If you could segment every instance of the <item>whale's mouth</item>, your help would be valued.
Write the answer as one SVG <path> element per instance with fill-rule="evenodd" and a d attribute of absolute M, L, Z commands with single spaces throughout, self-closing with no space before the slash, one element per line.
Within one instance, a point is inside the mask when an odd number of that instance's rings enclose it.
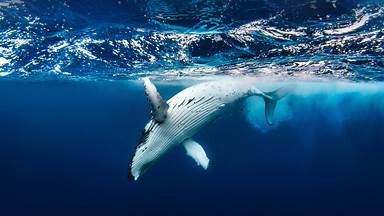
<path fill-rule="evenodd" d="M 132 173 L 132 170 L 130 166 L 128 172 L 128 179 L 133 181 L 137 179 L 135 177 Z"/>
<path fill-rule="evenodd" d="M 128 168 L 128 179 L 131 180 L 137 180 L 140 175 L 148 169 L 150 165 L 145 164 L 140 166 L 141 167 L 137 169 L 135 166 L 139 166 L 138 164 L 142 164 L 137 161 L 135 161 L 135 160 L 138 155 L 138 153 L 144 153 L 145 150 L 146 152 L 147 147 L 145 146 L 147 143 L 149 135 L 153 128 L 156 123 L 154 121 L 150 121 L 147 125 L 142 131 L 141 136 L 139 142 L 135 148 L 135 152 L 132 157 L 129 163 Z M 140 170 L 138 171 L 134 171 L 136 170 Z"/>
<path fill-rule="evenodd" d="M 141 173 L 141 171 L 137 171 L 137 168 L 136 170 L 133 164 L 133 159 L 129 162 L 128 169 L 128 179 L 134 181 L 136 181 L 139 177 Z"/>
<path fill-rule="evenodd" d="M 154 162 L 155 161 L 152 161 L 145 163 L 139 167 L 134 167 L 132 164 L 132 160 L 129 165 L 128 175 L 128 179 L 131 180 L 135 181 L 151 167 L 153 166 Z"/>

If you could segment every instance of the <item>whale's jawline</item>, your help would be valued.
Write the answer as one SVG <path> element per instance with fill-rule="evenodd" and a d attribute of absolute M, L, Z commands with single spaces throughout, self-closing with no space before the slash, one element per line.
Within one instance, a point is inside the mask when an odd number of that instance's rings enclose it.
<path fill-rule="evenodd" d="M 142 146 L 146 144 L 148 137 L 150 133 L 156 124 L 155 122 L 152 122 L 149 128 L 145 128 L 142 130 L 141 137 L 138 143 L 135 148 L 135 151 L 132 157 L 131 158 L 130 162 L 128 164 L 128 179 L 133 181 L 137 180 L 138 177 L 135 177 L 132 172 L 132 169 L 133 161 L 136 155 L 138 149 Z"/>
<path fill-rule="evenodd" d="M 129 164 L 128 176 L 128 180 L 135 181 L 135 177 L 133 176 L 131 166 L 131 161 Z"/>

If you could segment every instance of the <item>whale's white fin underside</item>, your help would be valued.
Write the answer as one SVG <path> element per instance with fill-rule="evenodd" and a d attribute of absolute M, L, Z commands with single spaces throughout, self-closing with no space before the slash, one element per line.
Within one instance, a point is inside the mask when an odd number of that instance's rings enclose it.
<path fill-rule="evenodd" d="M 194 159 L 198 165 L 202 167 L 206 170 L 207 169 L 209 164 L 209 160 L 202 146 L 193 140 L 191 139 L 187 139 L 182 143 L 185 148 L 187 155 L 188 155 Z"/>
<path fill-rule="evenodd" d="M 160 123 L 164 121 L 166 119 L 169 106 L 160 95 L 155 86 L 150 80 L 149 78 L 144 78 L 144 85 L 145 93 L 147 96 L 148 101 L 151 109 L 151 112 L 153 119 Z"/>

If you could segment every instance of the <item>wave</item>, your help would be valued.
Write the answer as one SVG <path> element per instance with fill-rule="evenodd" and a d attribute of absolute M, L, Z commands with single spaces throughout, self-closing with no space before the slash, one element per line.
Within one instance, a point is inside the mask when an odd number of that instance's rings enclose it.
<path fill-rule="evenodd" d="M 158 0 L 136 1 L 102 1 L 92 2 L 87 0 L 58 2 L 9 0 L 0 3 L 0 72 L 2 79 L 134 79 L 150 75 L 169 79 L 174 78 L 225 74 L 232 75 L 239 74 L 275 78 L 310 79 L 343 79 L 361 81 L 384 81 L 384 36 L 383 7 L 377 1 L 281 1 L 277 0 L 261 1 L 178 1 Z M 297 14 L 297 7 L 303 12 Z"/>
<path fill-rule="evenodd" d="M 358 19 L 354 22 L 349 25 L 346 26 L 341 28 L 325 30 L 323 31 L 325 34 L 332 35 L 340 35 L 350 33 L 355 31 L 360 28 L 361 28 L 367 24 L 370 19 L 376 18 L 382 16 L 383 10 L 381 7 L 379 11 L 372 14 L 364 14 L 360 9 L 357 13 L 356 11 L 356 17 L 358 17 Z"/>

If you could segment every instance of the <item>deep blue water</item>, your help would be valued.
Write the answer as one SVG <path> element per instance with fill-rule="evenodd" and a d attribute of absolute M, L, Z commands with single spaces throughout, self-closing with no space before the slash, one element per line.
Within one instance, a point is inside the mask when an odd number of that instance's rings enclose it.
<path fill-rule="evenodd" d="M 381 215 L 384 190 L 384 126 L 384 13 L 383 2 L 378 0 L 204 0 L 136 0 L 102 1 L 0 0 L 0 169 L 0 215 L 279 215 Z M 259 88 L 270 89 L 294 82 L 297 88 L 279 103 L 275 115 L 275 125 L 266 126 L 262 102 L 252 97 L 238 104 L 194 137 L 205 149 L 210 159 L 209 170 L 204 171 L 180 148 L 176 148 L 135 182 L 128 180 L 128 163 L 140 138 L 141 131 L 149 118 L 149 108 L 144 94 L 141 77 L 151 76 L 163 97 L 167 99 L 188 86 L 220 76 L 260 76 Z"/>
<path fill-rule="evenodd" d="M 219 119 L 194 138 L 205 147 L 211 162 L 209 169 L 205 172 L 187 156 L 182 148 L 177 148 L 152 168 L 136 182 L 127 181 L 127 164 L 138 141 L 142 129 L 149 117 L 149 112 L 141 85 L 133 81 L 97 82 L 81 82 L 57 81 L 35 82 L 1 82 L 0 130 L 2 175 L 1 186 L 2 211 L 8 211 L 10 215 L 28 214 L 51 215 L 81 215 L 85 214 L 104 215 L 133 215 L 146 214 L 192 215 L 196 214 L 209 215 L 257 214 L 262 215 L 302 215 L 377 214 L 381 211 L 383 198 L 384 138 L 382 123 L 384 119 L 384 86 L 380 84 L 299 84 L 298 90 L 280 103 L 276 114 L 277 125 L 266 128 L 262 117 L 263 111 L 250 100 Z M 167 84 L 159 88 L 166 99 L 184 87 Z"/>

